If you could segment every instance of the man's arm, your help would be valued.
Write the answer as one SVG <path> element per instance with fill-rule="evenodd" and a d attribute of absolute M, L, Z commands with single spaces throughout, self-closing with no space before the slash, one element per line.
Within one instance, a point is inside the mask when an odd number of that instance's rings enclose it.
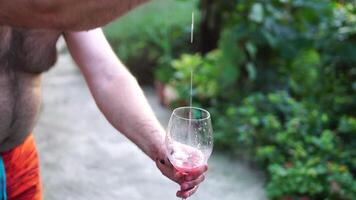
<path fill-rule="evenodd" d="M 65 38 L 71 54 L 82 72 L 87 82 L 91 92 L 99 108 L 113 126 L 141 148 L 151 159 L 156 160 L 158 155 L 162 156 L 166 153 L 161 151 L 164 139 L 164 130 L 156 118 L 135 78 L 118 59 L 107 42 L 100 28 L 89 32 L 71 33 L 65 34 Z"/>
<path fill-rule="evenodd" d="M 132 141 L 148 155 L 152 159 L 156 162 L 157 167 L 161 170 L 162 174 L 181 185 L 181 188 L 176 195 L 185 199 L 197 190 L 197 186 L 205 179 L 203 173 L 207 170 L 207 166 L 202 167 L 194 173 L 191 173 L 187 176 L 177 173 L 166 157 L 164 145 L 164 138 L 165 132 L 152 111 L 143 93 L 136 80 L 118 59 L 112 50 L 100 28 L 87 32 L 65 33 L 65 38 L 71 54 L 82 72 L 89 86 L 91 92 L 99 108 L 112 125 Z"/>
<path fill-rule="evenodd" d="M 0 25 L 17 26 L 32 28 L 42 28 L 62 30 L 87 30 L 104 25 L 127 12 L 137 6 L 150 0 L 74 0 L 76 1 L 70 0 L 0 0 Z"/>

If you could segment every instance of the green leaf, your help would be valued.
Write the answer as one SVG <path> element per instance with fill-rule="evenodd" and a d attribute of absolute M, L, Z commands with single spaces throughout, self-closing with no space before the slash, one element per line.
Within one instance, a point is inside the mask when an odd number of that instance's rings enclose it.
<path fill-rule="evenodd" d="M 246 46 L 246 49 L 251 57 L 254 58 L 256 57 L 257 49 L 257 47 L 251 42 L 247 42 L 245 46 Z"/>
<path fill-rule="evenodd" d="M 246 68 L 248 73 L 249 79 L 253 81 L 254 80 L 255 80 L 257 75 L 256 68 L 254 64 L 250 62 L 249 61 L 246 65 Z"/>
<path fill-rule="evenodd" d="M 249 15 L 249 19 L 258 23 L 261 23 L 263 20 L 264 16 L 264 12 L 263 7 L 261 3 L 255 3 L 252 7 Z"/>

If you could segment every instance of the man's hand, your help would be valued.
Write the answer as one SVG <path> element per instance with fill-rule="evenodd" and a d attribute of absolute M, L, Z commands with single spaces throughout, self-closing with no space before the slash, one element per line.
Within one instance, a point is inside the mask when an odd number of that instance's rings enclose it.
<path fill-rule="evenodd" d="M 0 0 L 0 25 L 13 26 L 17 26 L 29 28 L 38 28 L 55 29 L 63 31 L 76 30 L 86 30 L 105 25 L 111 21 L 139 5 L 150 0 L 107 0 L 103 1 L 93 0 L 16 0 Z"/>
<path fill-rule="evenodd" d="M 168 159 L 161 160 L 157 159 L 156 162 L 157 167 L 160 169 L 161 173 L 173 181 L 179 184 L 180 185 L 180 189 L 176 194 L 177 197 L 183 198 L 187 198 L 194 194 L 197 190 L 199 186 L 200 183 L 204 181 L 205 178 L 204 173 L 207 171 L 208 167 L 207 165 L 198 168 L 191 172 L 187 173 L 182 173 L 177 171 L 173 166 Z"/>

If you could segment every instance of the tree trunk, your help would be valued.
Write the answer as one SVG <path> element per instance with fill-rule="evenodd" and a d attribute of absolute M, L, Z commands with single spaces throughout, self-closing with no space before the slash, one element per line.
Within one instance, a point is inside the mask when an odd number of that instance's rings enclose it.
<path fill-rule="evenodd" d="M 221 12 L 219 12 L 219 3 L 216 3 L 216 0 L 201 0 L 200 3 L 201 12 L 202 18 L 200 26 L 200 38 L 199 51 L 203 54 L 205 54 L 212 50 L 217 48 L 218 42 L 220 36 L 221 20 Z"/>

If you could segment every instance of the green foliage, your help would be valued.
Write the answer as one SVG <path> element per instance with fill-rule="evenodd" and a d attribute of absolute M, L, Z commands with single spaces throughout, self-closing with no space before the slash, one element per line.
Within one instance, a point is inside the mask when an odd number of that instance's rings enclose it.
<path fill-rule="evenodd" d="M 282 196 L 309 196 L 314 199 L 327 197 L 337 199 L 352 199 L 356 196 L 355 184 L 349 167 L 344 161 L 353 159 L 352 154 L 345 154 L 345 150 L 342 146 L 336 132 L 328 128 L 329 120 L 328 115 L 313 109 L 307 109 L 305 104 L 296 101 L 285 92 L 277 92 L 264 95 L 260 93 L 253 94 L 243 99 L 238 108 L 234 105 L 228 106 L 215 124 L 215 128 L 220 136 L 225 138 L 225 145 L 231 148 L 239 147 L 237 152 L 253 155 L 254 160 L 267 168 L 268 173 L 271 175 L 267 187 L 267 191 L 271 199 L 277 199 Z M 229 139 L 226 140 L 226 126 L 233 129 Z"/>
<path fill-rule="evenodd" d="M 180 59 L 172 61 L 172 66 L 174 70 L 174 74 L 171 78 L 170 84 L 175 87 L 179 97 L 187 97 L 186 102 L 189 102 L 190 90 L 190 79 L 193 72 L 193 96 L 202 104 L 211 105 L 215 97 L 217 97 L 221 89 L 220 84 L 224 77 L 221 68 L 216 67 L 219 63 L 221 56 L 221 51 L 213 51 L 203 57 L 199 54 L 190 55 L 188 54 L 183 54 Z"/>
<path fill-rule="evenodd" d="M 198 54 L 184 55 L 178 60 L 172 62 L 173 75 L 169 81 L 178 91 L 178 102 L 186 102 L 189 97 L 190 69 L 194 72 L 194 103 L 206 107 L 212 112 L 217 147 L 227 149 L 239 155 L 250 155 L 251 159 L 259 164 L 267 173 L 266 189 L 270 199 L 297 199 L 301 198 L 318 199 L 356 199 L 356 182 L 354 177 L 356 170 L 356 136 L 356 50 L 356 5 L 351 3 L 342 4 L 338 1 L 328 0 L 324 1 L 314 0 L 271 0 L 261 1 L 238 0 L 234 1 L 216 1 L 210 5 L 221 9 L 223 21 L 219 43 L 219 48 L 204 56 Z"/>
<path fill-rule="evenodd" d="M 158 79 L 166 83 L 173 72 L 170 67 L 170 61 L 174 58 L 178 57 L 182 52 L 191 51 L 188 43 L 190 36 L 191 12 L 194 8 L 196 1 L 181 2 L 173 0 L 155 0 L 131 12 L 105 28 L 105 34 L 114 50 L 118 55 L 139 79 L 141 74 L 146 76 L 154 71 L 153 68 L 157 67 L 162 69 L 155 74 Z M 196 20 L 199 21 L 198 15 Z"/>

